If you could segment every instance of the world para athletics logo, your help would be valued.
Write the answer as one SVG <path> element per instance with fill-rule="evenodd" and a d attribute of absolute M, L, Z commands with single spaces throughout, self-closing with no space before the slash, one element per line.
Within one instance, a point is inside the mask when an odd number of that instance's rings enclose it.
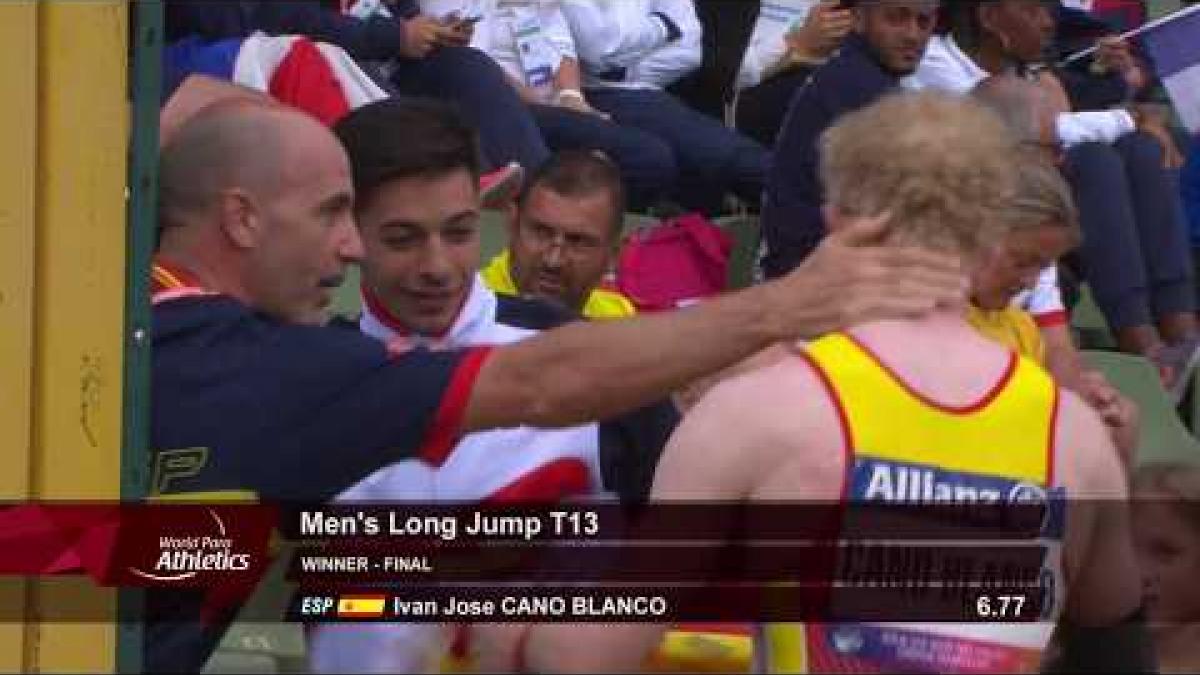
<path fill-rule="evenodd" d="M 252 558 L 251 553 L 235 552 L 233 539 L 229 537 L 225 523 L 214 509 L 208 507 L 207 511 L 215 525 L 215 531 L 204 535 L 184 536 L 163 535 L 159 537 L 160 553 L 151 572 L 132 566 L 127 567 L 130 573 L 148 580 L 163 582 L 175 582 L 195 578 L 200 572 L 244 572 L 250 570 Z"/>
<path fill-rule="evenodd" d="M 163 585 L 195 587 L 259 578 L 268 563 L 267 546 L 277 521 L 276 509 L 268 506 L 243 504 L 218 505 L 144 504 L 123 509 L 119 547 L 114 561 L 122 584 L 145 586 Z"/>

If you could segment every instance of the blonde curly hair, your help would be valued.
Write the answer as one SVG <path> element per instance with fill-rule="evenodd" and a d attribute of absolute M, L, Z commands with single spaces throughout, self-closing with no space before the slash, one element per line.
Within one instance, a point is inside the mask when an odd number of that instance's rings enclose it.
<path fill-rule="evenodd" d="M 820 137 L 821 173 L 828 203 L 849 217 L 889 214 L 892 227 L 890 239 L 973 256 L 999 241 L 1009 231 L 1011 218 L 1006 216 L 1016 193 L 1018 143 L 996 115 L 971 99 L 930 92 L 890 94 L 867 108 L 846 115 Z"/>

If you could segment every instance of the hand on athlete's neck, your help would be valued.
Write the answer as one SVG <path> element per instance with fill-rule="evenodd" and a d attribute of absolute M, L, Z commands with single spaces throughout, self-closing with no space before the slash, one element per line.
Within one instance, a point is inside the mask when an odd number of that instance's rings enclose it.
<path fill-rule="evenodd" d="M 851 280 L 859 283 L 852 287 L 860 293 L 847 299 L 861 301 L 848 307 L 845 326 L 880 319 L 916 319 L 938 311 L 963 312 L 967 306 L 970 284 L 961 255 L 918 244 L 900 241 L 893 236 L 890 213 L 867 217 L 848 216 L 834 207 L 826 207 L 825 212 L 831 234 L 822 248 L 828 245 L 831 260 L 845 263 L 851 272 L 858 274 Z"/>

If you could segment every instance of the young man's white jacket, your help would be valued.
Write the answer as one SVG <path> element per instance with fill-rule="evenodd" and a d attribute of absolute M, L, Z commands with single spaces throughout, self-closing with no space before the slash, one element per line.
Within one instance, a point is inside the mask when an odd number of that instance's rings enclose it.
<path fill-rule="evenodd" d="M 492 501 L 527 501 L 550 502 L 606 495 L 604 460 L 627 449 L 614 446 L 628 444 L 628 452 L 644 453 L 649 448 L 660 450 L 676 420 L 662 405 L 642 410 L 642 420 L 631 421 L 632 417 L 561 429 L 510 428 L 469 434 L 461 440 L 440 469 L 415 460 L 402 461 L 383 468 L 340 494 L 335 501 L 487 502 Z M 499 298 L 476 276 L 470 294 L 451 329 L 438 339 L 406 335 L 375 300 L 365 297 L 358 329 L 382 341 L 411 340 L 417 347 L 454 348 L 485 344 L 512 344 L 533 334 L 560 321 L 564 315 L 544 305 L 513 298 Z M 316 627 L 309 634 L 310 666 L 314 672 L 418 672 L 429 666 L 429 646 L 439 644 L 437 626 L 430 624 L 388 624 L 329 624 Z M 661 423 L 646 423 L 646 417 L 653 417 Z"/>

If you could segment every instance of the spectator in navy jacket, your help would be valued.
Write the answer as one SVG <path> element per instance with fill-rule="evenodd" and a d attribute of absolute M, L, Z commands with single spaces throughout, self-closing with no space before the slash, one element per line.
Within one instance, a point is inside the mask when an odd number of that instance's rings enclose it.
<path fill-rule="evenodd" d="M 856 29 L 833 58 L 815 72 L 808 84 L 800 89 L 793 98 L 775 146 L 774 163 L 767 180 L 762 215 L 767 254 L 763 262 L 764 272 L 770 278 L 781 276 L 801 262 L 819 243 L 826 231 L 821 209 L 824 199 L 817 172 L 818 160 L 817 139 L 842 114 L 864 107 L 897 86 L 902 77 L 911 73 L 919 63 L 935 24 L 937 0 L 909 0 L 883 3 L 868 0 L 859 3 Z"/>
<path fill-rule="evenodd" d="M 168 43 L 194 36 L 210 41 L 245 37 L 259 30 L 272 35 L 295 34 L 338 45 L 359 61 L 389 62 L 388 80 L 397 94 L 432 96 L 454 102 L 479 130 L 484 154 L 492 167 L 515 161 L 530 169 L 540 165 L 549 154 L 538 128 L 496 64 L 482 53 L 466 47 L 471 35 L 471 24 L 451 18 L 421 15 L 414 0 L 385 0 L 388 13 L 377 13 L 365 18 L 341 12 L 339 7 L 319 0 L 244 0 L 237 2 L 202 0 L 168 0 L 166 7 L 166 34 Z"/>

